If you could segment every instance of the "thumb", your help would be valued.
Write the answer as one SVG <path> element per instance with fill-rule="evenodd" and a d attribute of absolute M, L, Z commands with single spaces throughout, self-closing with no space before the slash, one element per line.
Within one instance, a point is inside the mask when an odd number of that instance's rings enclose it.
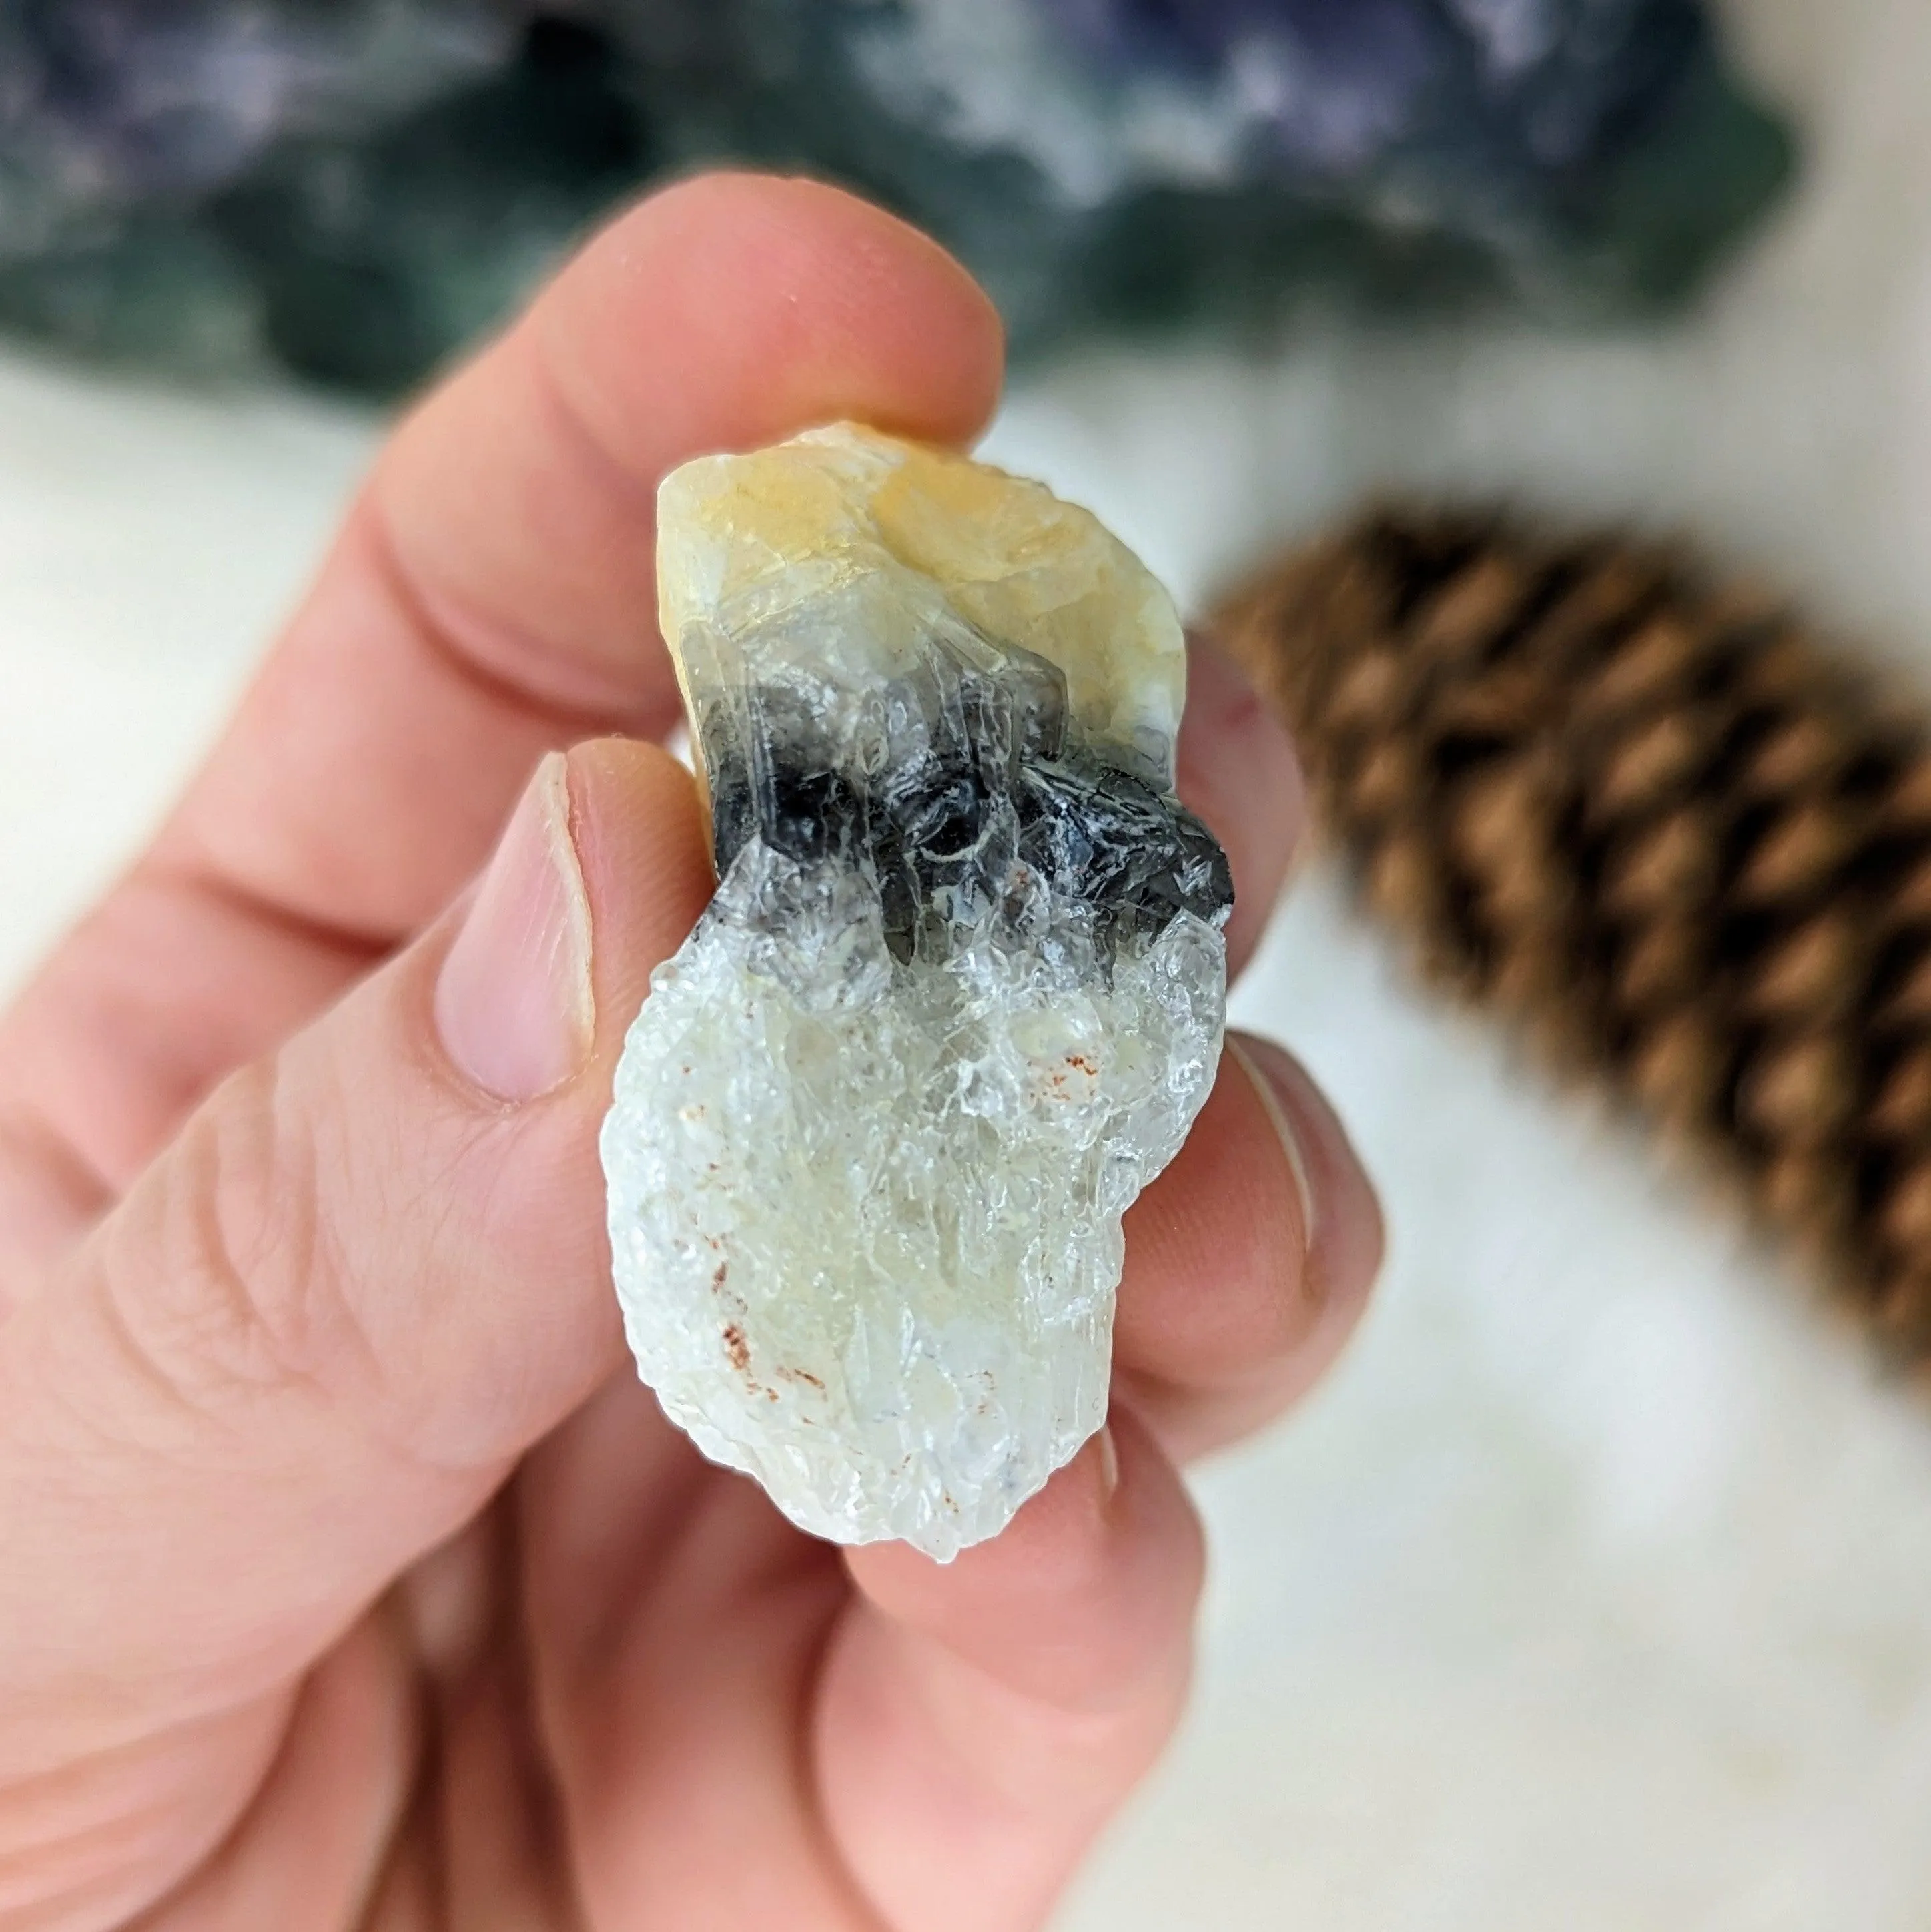
<path fill-rule="evenodd" d="M 98 1751 L 259 1695 L 308 1664 L 404 1566 L 474 1512 L 514 1461 L 607 1375 L 622 1346 L 608 1276 L 595 1138 L 624 1028 L 646 992 L 649 972 L 687 933 L 711 886 L 695 790 L 689 776 L 658 749 L 605 740 L 544 760 L 468 902 L 272 1057 L 232 1078 L 207 1101 L 58 1279 L 0 1327 L 0 1544 L 19 1556 L 0 1568 L 0 1780 Z"/>

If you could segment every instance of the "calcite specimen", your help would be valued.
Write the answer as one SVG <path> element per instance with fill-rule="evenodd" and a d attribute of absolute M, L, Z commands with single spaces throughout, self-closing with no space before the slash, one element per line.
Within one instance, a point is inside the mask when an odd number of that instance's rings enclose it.
<path fill-rule="evenodd" d="M 1174 796 L 1174 748 L 1185 682 L 1182 634 L 1169 599 L 1146 569 L 1088 513 L 995 470 L 842 424 L 751 454 L 700 459 L 667 477 L 659 493 L 659 604 L 709 795 L 718 890 L 689 940 L 659 970 L 626 1042 L 602 1139 L 616 1279 L 631 1348 L 665 1409 L 713 1459 L 751 1472 L 805 1528 L 847 1543 L 901 1538 L 942 1558 L 995 1532 L 1104 1420 L 1123 1210 L 1176 1152 L 1213 1081 L 1222 1034 L 1229 874 L 1220 848 Z"/>

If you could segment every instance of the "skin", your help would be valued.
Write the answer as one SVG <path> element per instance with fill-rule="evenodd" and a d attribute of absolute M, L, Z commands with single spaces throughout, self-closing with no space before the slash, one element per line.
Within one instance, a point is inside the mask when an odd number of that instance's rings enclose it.
<path fill-rule="evenodd" d="M 1183 1702 L 1202 1550 L 1177 1463 L 1264 1424 L 1319 1378 L 1357 1317 L 1381 1249 L 1375 1202 L 1334 1116 L 1287 1055 L 1258 1041 L 1236 1048 L 1185 1150 L 1130 1214 L 1111 1424 L 996 1540 L 940 1567 L 898 1545 L 841 1552 L 793 1531 L 746 1480 L 703 1462 L 629 1372 L 609 1290 L 594 1138 L 624 1024 L 711 887 L 691 782 L 654 745 L 677 716 L 673 681 L 649 621 L 653 484 L 687 455 L 764 442 L 835 416 L 963 445 L 984 425 L 1000 380 L 1000 331 L 985 298 L 931 243 L 856 200 L 801 182 L 713 176 L 645 201 L 593 239 L 521 320 L 403 422 L 229 729 L 143 858 L 59 950 L 0 1030 L 0 1928 L 298 1931 L 767 1927 L 818 1932 L 1014 1932 L 1039 1924 L 1086 1846 L 1159 1753 Z M 571 747 L 556 766 L 589 940 L 580 1031 L 540 1093 L 476 1078 L 443 971 L 493 846 L 542 754 Z M 1229 937 L 1243 959 L 1287 870 L 1303 816 L 1292 754 L 1236 674 L 1202 646 L 1182 750 L 1183 790 L 1230 850 L 1241 903 Z M 508 986 L 538 967 L 479 926 L 465 970 Z"/>

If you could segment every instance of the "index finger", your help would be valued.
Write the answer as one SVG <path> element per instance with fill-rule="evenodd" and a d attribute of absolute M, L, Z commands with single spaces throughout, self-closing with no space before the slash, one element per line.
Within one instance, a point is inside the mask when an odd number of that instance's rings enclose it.
<path fill-rule="evenodd" d="M 304 918 L 393 939 L 421 924 L 480 861 L 534 757 L 562 736 L 616 726 L 655 736 L 677 716 L 676 690 L 655 627 L 652 524 L 657 482 L 694 454 L 755 446 L 843 415 L 942 442 L 976 434 L 995 403 L 1000 372 L 1000 327 L 987 298 L 937 245 L 874 207 L 809 182 L 726 175 L 697 178 L 646 200 L 591 242 L 505 337 L 427 398 L 388 444 L 320 580 L 163 842 Z"/>
<path fill-rule="evenodd" d="M 642 202 L 594 238 L 514 326 L 418 407 L 386 448 L 313 585 L 188 795 L 134 872 L 66 944 L 0 1030 L 0 1138 L 43 1207 L 7 1219 L 41 1249 L 132 1178 L 203 1090 L 292 1030 L 371 960 L 424 924 L 480 864 L 523 781 L 544 751 L 610 728 L 655 736 L 676 717 L 675 687 L 654 622 L 652 506 L 658 477 L 694 454 L 768 442 L 844 415 L 935 441 L 969 439 L 990 414 L 1001 376 L 1000 326 L 986 297 L 938 246 L 879 209 L 808 182 L 723 174 L 688 181 Z"/>

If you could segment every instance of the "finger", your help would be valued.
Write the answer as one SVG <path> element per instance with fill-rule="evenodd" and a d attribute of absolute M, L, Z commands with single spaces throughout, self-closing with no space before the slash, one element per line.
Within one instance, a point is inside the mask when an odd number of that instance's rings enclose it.
<path fill-rule="evenodd" d="M 1252 955 L 1303 843 L 1309 822 L 1304 778 L 1291 740 L 1236 662 L 1210 636 L 1190 634 L 1186 704 L 1177 746 L 1177 781 L 1181 798 L 1213 832 L 1227 852 L 1235 887 L 1234 907 L 1226 929 L 1229 976 L 1237 974 Z"/>
<path fill-rule="evenodd" d="M 44 1195 L 62 1210 L 34 1244 L 41 1252 L 131 1177 L 213 1079 L 273 1044 L 439 908 L 481 860 L 520 784 L 544 750 L 612 726 L 653 736 L 675 716 L 675 687 L 655 629 L 651 516 L 655 484 L 667 468 L 700 452 L 763 443 L 841 414 L 941 441 L 970 437 L 988 414 L 1000 381 L 999 327 L 985 298 L 937 246 L 889 216 L 835 190 L 802 182 L 724 175 L 689 181 L 642 202 L 592 242 L 509 332 L 424 402 L 395 434 L 312 588 L 199 779 L 136 872 L 55 958 L 0 1033 L 0 1133 L 10 1121 Z"/>
<path fill-rule="evenodd" d="M 517 1480 L 542 1724 L 572 1825 L 573 1876 L 593 1925 L 627 1925 L 643 1899 L 667 1922 L 943 1928 L 947 1906 L 968 1901 L 971 1927 L 1030 1924 L 1097 1825 L 1159 1749 L 1182 1696 L 1201 1561 L 1197 1527 L 1177 1478 L 1146 1432 L 1127 1415 L 1057 1476 L 1000 1538 L 942 1567 L 899 1545 L 841 1552 L 792 1528 L 747 1479 L 703 1463 L 632 1377 L 622 1373 L 529 1460 Z"/>
<path fill-rule="evenodd" d="M 394 935 L 427 916 L 475 863 L 514 788 L 559 727 L 598 718 L 643 733 L 667 728 L 678 712 L 674 682 L 656 634 L 652 512 L 658 479 L 689 455 L 759 444 L 841 414 L 942 441 L 969 437 L 984 423 L 999 383 L 998 326 L 985 296 L 934 244 L 871 206 L 816 183 L 727 174 L 697 178 L 648 200 L 586 248 L 508 336 L 426 401 L 385 450 L 340 550 L 170 834 L 169 846 L 263 898 L 328 925 Z M 481 702 L 481 718 L 445 715 L 458 695 Z"/>
<path fill-rule="evenodd" d="M 139 1909 L 216 1852 L 277 1760 L 288 1725 L 292 1697 L 281 1696 L 224 1711 L 158 1742 L 0 1781 L 0 1927 L 121 1927 Z"/>
<path fill-rule="evenodd" d="M 598 1399 L 533 1455 L 517 1483 L 526 1551 L 526 1613 L 537 1663 L 539 1719 L 570 1827 L 571 1877 L 589 1925 L 616 1930 L 647 1918 L 666 1925 L 775 1926 L 877 1931 L 829 1847 L 806 1774 L 803 1745 L 817 1666 L 848 1589 L 835 1550 L 791 1527 L 749 1479 L 706 1463 L 664 1418 L 649 1391 L 622 1370 Z"/>
<path fill-rule="evenodd" d="M 1360 1319 L 1381 1257 L 1383 1231 L 1375 1195 L 1338 1118 L 1298 1063 L 1279 1047 L 1249 1036 L 1230 1034 L 1216 1086 L 1180 1154 L 1131 1209 L 1114 1334 L 1115 1380 L 1176 1456 L 1192 1456 L 1240 1438 L 1273 1418 L 1308 1390 L 1331 1366 Z"/>
<path fill-rule="evenodd" d="M 408 1659 L 388 1621 L 378 1616 L 361 1624 L 301 1686 L 274 1762 L 267 1767 L 241 1820 L 162 1903 L 128 1922 L 118 1915 L 94 1922 L 127 1925 L 139 1932 L 332 1932 L 361 1924 L 410 1799 L 410 1782 L 420 1755 Z"/>
<path fill-rule="evenodd" d="M 683 938 L 709 888 L 697 798 L 689 775 L 655 748 L 604 741 L 544 766 L 468 906 L 267 1062 L 224 1084 L 61 1274 L 0 1330 L 0 1522 L 34 1562 L 0 1567 L 0 1782 L 268 1694 L 348 1625 L 401 1567 L 472 1515 L 515 1457 L 587 1395 L 622 1348 L 608 1278 L 594 1143 L 623 1028 L 645 995 L 649 970 Z"/>
<path fill-rule="evenodd" d="M 1174 1472 L 1150 1433 L 1117 1407 L 1111 1427 L 1027 1504 L 1004 1534 L 941 1567 L 901 1544 L 871 1546 L 847 1556 L 861 1598 L 839 1625 L 826 1658 L 813 1739 L 824 1819 L 854 1878 L 883 1922 L 936 1932 L 1037 1924 L 1102 1823 L 1143 1775 L 1165 1742 L 1184 1700 L 1203 1558 L 1198 1523 Z"/>

